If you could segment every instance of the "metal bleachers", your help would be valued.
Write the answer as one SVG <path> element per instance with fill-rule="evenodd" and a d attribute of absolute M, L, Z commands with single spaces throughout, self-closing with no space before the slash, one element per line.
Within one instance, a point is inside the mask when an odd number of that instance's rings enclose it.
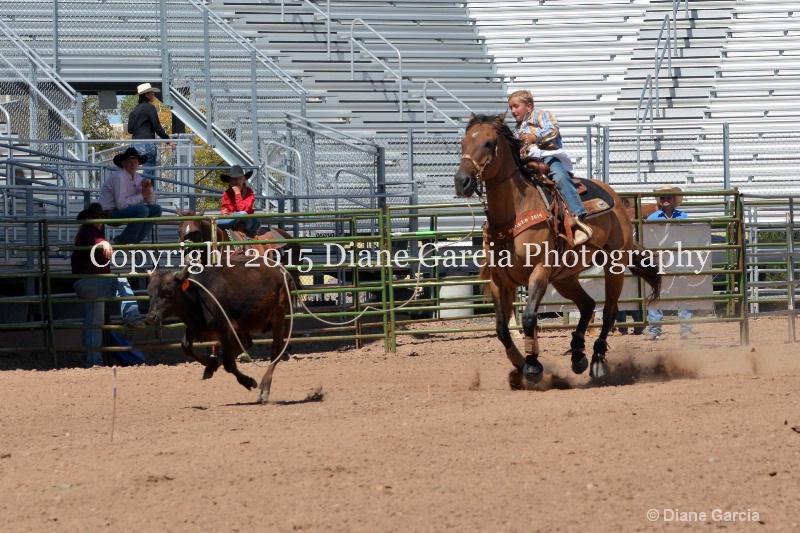
<path fill-rule="evenodd" d="M 432 77 L 466 104 L 479 112 L 487 108 L 498 109 L 504 106 L 506 89 L 477 31 L 462 2 L 393 2 L 370 0 L 355 2 L 331 2 L 330 22 L 306 2 L 284 2 L 271 0 L 255 3 L 238 0 L 214 0 L 210 7 L 288 73 L 297 78 L 309 92 L 306 114 L 309 118 L 330 124 L 351 126 L 350 131 L 368 134 L 402 126 L 407 127 L 422 126 L 427 121 L 432 124 L 449 124 L 448 119 L 463 123 L 470 112 L 441 91 L 430 89 L 429 96 L 445 114 L 430 112 L 425 118 L 422 100 L 425 81 Z M 351 29 L 355 38 L 366 47 L 375 58 L 356 49 L 353 71 L 351 76 Z M 397 51 L 402 55 L 403 95 L 396 76 L 378 61 L 382 61 L 397 72 L 400 66 Z M 360 23 L 352 24 L 355 19 L 361 19 L 379 35 Z M 321 10 L 326 9 L 325 1 L 313 2 Z M 330 55 L 328 51 L 328 28 L 330 24 Z"/>

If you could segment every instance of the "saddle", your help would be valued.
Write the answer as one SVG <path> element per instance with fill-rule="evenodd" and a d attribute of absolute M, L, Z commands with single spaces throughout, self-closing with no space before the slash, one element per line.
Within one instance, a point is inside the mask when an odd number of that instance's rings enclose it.
<path fill-rule="evenodd" d="M 234 228 L 225 230 L 230 241 L 276 241 L 267 243 L 261 242 L 255 242 L 252 244 L 245 244 L 236 246 L 234 250 L 234 255 L 240 255 L 245 253 L 247 249 L 259 247 L 263 247 L 265 253 L 271 250 L 277 250 L 287 245 L 283 237 L 266 226 L 259 228 L 257 232 L 251 236 L 239 229 Z"/>
<path fill-rule="evenodd" d="M 526 229 L 540 223 L 550 221 L 557 236 L 559 245 L 566 244 L 572 247 L 574 243 L 572 237 L 572 217 L 554 182 L 547 177 L 549 170 L 549 165 L 538 159 L 532 158 L 524 161 L 524 166 L 533 173 L 531 180 L 548 206 L 547 210 L 534 210 L 523 213 L 509 224 L 500 228 L 491 228 L 484 226 L 484 241 L 504 244 L 509 242 L 517 235 Z M 595 180 L 576 178 L 570 173 L 572 181 L 587 212 L 586 218 L 593 218 L 609 211 L 614 207 L 614 200 Z"/>

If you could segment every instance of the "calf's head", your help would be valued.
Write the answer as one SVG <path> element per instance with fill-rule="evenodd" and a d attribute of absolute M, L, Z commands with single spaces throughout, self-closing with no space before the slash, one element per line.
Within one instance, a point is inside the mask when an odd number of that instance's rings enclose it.
<path fill-rule="evenodd" d="M 185 270 L 181 271 L 155 270 L 151 275 L 148 290 L 148 294 L 150 298 L 150 304 L 149 311 L 147 315 L 147 322 L 154 324 L 160 324 L 164 318 L 174 315 L 179 304 L 181 292 L 187 288 L 189 272 Z"/>

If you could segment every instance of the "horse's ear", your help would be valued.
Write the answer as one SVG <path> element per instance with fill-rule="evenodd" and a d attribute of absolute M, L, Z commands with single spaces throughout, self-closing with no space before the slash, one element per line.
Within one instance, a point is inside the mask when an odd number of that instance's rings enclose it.
<path fill-rule="evenodd" d="M 498 114 L 498 118 L 501 122 L 505 122 L 507 114 L 507 112 L 504 112 L 499 115 Z"/>
<path fill-rule="evenodd" d="M 176 213 L 177 215 L 182 217 L 183 216 L 187 216 L 186 213 L 185 213 L 179 209 L 176 209 Z"/>
<path fill-rule="evenodd" d="M 203 209 L 198 213 L 196 214 L 199 216 L 203 216 L 205 211 L 205 209 Z"/>
<path fill-rule="evenodd" d="M 476 120 L 477 117 L 476 116 L 474 113 L 471 113 L 469 119 L 469 121 L 470 123 Z"/>

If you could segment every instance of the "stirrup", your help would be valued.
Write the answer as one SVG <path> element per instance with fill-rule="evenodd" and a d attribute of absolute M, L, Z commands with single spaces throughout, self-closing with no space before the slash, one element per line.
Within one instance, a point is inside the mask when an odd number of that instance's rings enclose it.
<path fill-rule="evenodd" d="M 592 229 L 576 217 L 573 217 L 574 226 L 573 227 L 573 244 L 577 246 L 581 245 L 587 242 L 592 238 L 593 234 Z"/>

